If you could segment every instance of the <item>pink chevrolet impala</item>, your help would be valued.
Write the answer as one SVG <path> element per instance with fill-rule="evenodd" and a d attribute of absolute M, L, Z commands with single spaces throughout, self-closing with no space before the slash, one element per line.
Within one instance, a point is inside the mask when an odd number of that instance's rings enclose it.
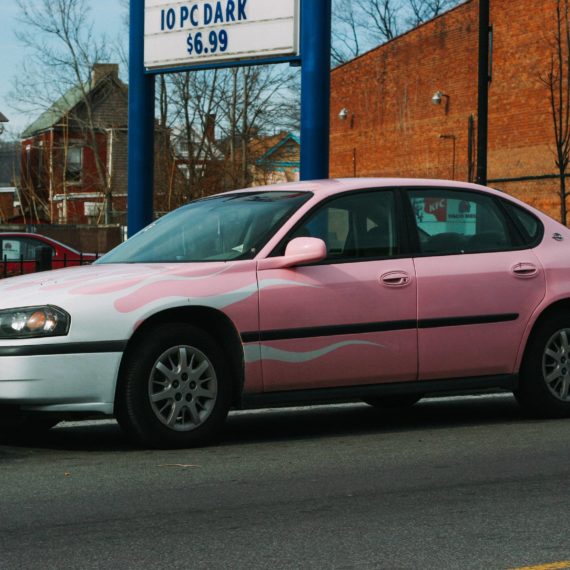
<path fill-rule="evenodd" d="M 49 427 L 65 416 L 113 415 L 135 440 L 149 446 L 173 447 L 203 444 L 219 432 L 231 407 L 360 399 L 377 407 L 410 406 L 426 394 L 492 389 L 512 391 L 529 412 L 550 417 L 570 414 L 570 231 L 543 214 L 498 191 L 458 182 L 382 179 L 355 179 L 297 183 L 231 192 L 190 203 L 155 222 L 92 265 L 6 279 L 0 283 L 0 419 L 28 429 Z"/>

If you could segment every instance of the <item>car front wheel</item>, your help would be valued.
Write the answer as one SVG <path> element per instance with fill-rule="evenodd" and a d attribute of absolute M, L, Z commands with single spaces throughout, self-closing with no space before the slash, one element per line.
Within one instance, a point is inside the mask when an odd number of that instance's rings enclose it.
<path fill-rule="evenodd" d="M 216 341 L 204 331 L 189 325 L 177 323 L 161 325 L 146 335 L 142 339 L 127 356 L 118 388 L 116 407 L 117 420 L 123 429 L 136 441 L 146 446 L 164 448 L 191 447 L 209 442 L 221 429 L 225 421 L 231 402 L 231 375 L 222 351 Z"/>
<path fill-rule="evenodd" d="M 561 315 L 551 319 L 540 325 L 531 338 L 520 370 L 520 385 L 515 395 L 520 404 L 529 412 L 534 415 L 550 417 L 561 417 L 570 415 L 570 317 L 566 315 Z"/>

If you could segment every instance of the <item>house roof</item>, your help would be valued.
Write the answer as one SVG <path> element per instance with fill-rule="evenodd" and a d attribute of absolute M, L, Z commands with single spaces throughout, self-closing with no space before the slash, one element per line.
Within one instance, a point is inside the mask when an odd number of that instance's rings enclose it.
<path fill-rule="evenodd" d="M 71 88 L 61 97 L 55 102 L 24 130 L 21 136 L 25 138 L 29 137 L 36 133 L 43 131 L 57 124 L 64 116 L 70 112 L 82 101 L 84 93 L 89 95 L 99 89 L 107 81 L 101 80 L 95 83 L 89 82 L 82 86 L 75 86 Z M 114 78 L 111 73 L 104 79 L 110 79 L 118 83 L 124 88 L 127 87 L 119 80 Z"/>
<path fill-rule="evenodd" d="M 0 122 L 9 122 L 9 120 L 4 114 L 0 112 Z"/>
<path fill-rule="evenodd" d="M 292 140 L 295 144 L 300 145 L 300 140 L 297 134 L 290 132 L 288 133 L 282 133 L 259 140 L 259 144 L 263 153 L 257 160 L 257 164 L 272 163 L 276 161 L 273 157 L 279 150 L 281 148 Z"/>
<path fill-rule="evenodd" d="M 54 103 L 26 128 L 22 134 L 23 138 L 29 137 L 35 133 L 49 128 L 57 123 L 63 116 L 77 105 L 81 100 L 83 95 L 82 90 L 78 85 L 70 89 L 59 99 Z M 87 85 L 86 92 L 88 93 L 91 91 Z"/>

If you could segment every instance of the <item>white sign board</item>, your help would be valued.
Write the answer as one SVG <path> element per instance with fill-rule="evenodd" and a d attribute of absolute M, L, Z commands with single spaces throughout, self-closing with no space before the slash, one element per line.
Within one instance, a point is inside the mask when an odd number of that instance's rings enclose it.
<path fill-rule="evenodd" d="M 2 250 L 0 262 L 7 258 L 8 261 L 13 260 L 19 260 L 21 255 L 21 245 L 20 241 L 16 240 L 8 240 L 4 239 L 2 242 Z"/>
<path fill-rule="evenodd" d="M 197 0 L 184 2 L 169 0 L 145 0 L 145 34 L 144 61 L 146 69 L 156 69 L 227 62 L 247 59 L 268 58 L 298 54 L 299 34 L 299 0 Z"/>

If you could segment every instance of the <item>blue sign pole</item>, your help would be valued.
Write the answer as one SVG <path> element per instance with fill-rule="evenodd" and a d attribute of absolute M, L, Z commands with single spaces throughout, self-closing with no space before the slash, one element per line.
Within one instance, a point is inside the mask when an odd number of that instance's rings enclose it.
<path fill-rule="evenodd" d="M 301 0 L 301 54 L 302 76 L 301 111 L 301 180 L 329 178 L 330 59 L 331 49 L 331 0 Z M 153 206 L 154 156 L 154 73 L 146 73 L 144 66 L 144 27 L 145 9 L 144 0 L 130 0 L 129 108 L 128 155 L 128 235 L 133 235 L 152 222 Z M 297 56 L 270 61 L 276 63 L 284 60 L 299 61 Z M 249 62 L 239 62 L 238 65 L 263 63 L 261 61 Z M 162 73 L 175 71 L 175 69 L 157 71 Z"/>
<path fill-rule="evenodd" d="M 330 92 L 331 21 L 331 0 L 302 0 L 301 11 L 301 49 L 302 65 L 301 120 L 301 180 L 329 178 Z"/>
<path fill-rule="evenodd" d="M 152 222 L 153 210 L 154 138 L 154 87 L 155 83 L 154 75 L 145 75 L 144 64 L 144 0 L 130 0 L 129 75 L 128 151 L 128 233 L 130 237 Z"/>

